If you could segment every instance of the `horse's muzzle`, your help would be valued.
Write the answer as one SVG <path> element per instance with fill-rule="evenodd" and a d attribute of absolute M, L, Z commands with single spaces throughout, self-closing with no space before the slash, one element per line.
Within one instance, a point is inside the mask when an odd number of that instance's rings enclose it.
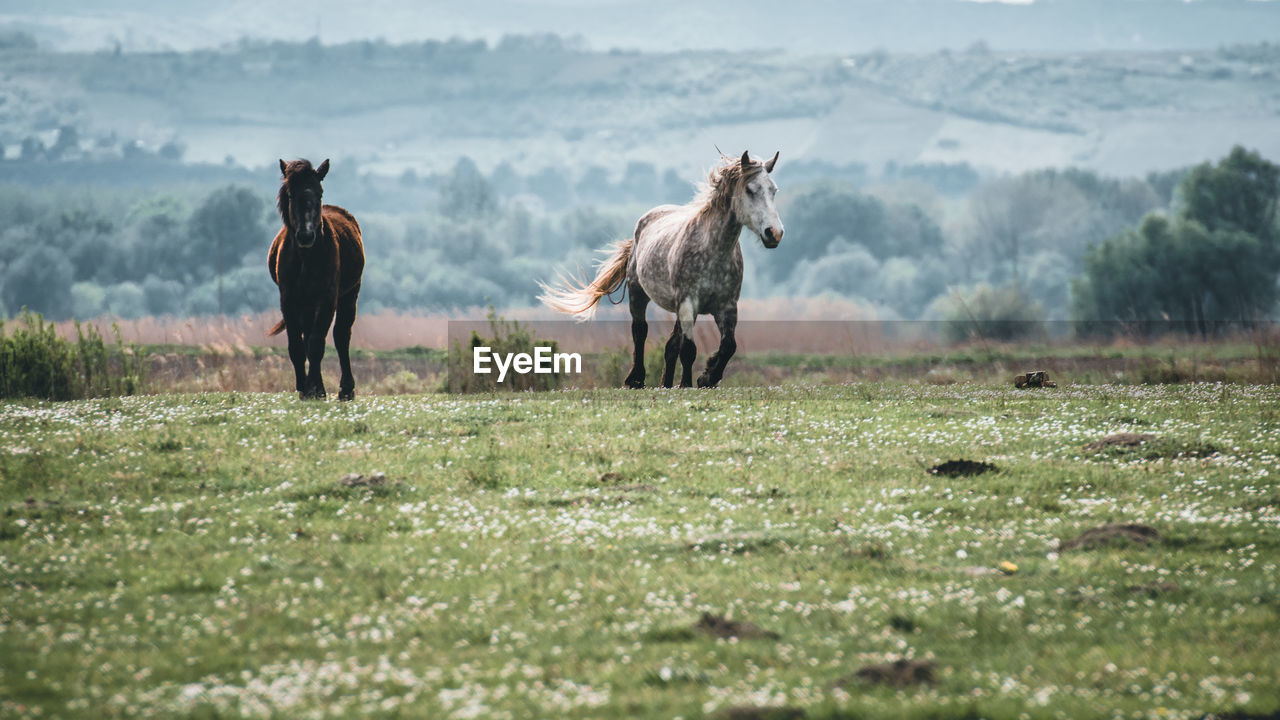
<path fill-rule="evenodd" d="M 780 244 L 783 234 L 783 230 L 770 227 L 765 229 L 762 241 L 766 248 L 771 249 L 775 248 Z"/>
<path fill-rule="evenodd" d="M 318 233 L 313 232 L 309 234 L 301 231 L 296 233 L 295 239 L 298 247 L 305 249 L 309 249 L 315 244 L 318 234 Z"/>

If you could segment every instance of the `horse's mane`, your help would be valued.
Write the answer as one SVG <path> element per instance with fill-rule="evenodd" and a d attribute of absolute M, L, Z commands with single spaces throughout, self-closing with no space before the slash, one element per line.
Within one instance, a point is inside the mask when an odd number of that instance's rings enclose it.
<path fill-rule="evenodd" d="M 277 196 L 277 209 L 286 227 L 290 225 L 288 207 L 290 200 L 289 189 L 289 179 L 297 173 L 307 171 L 314 173 L 314 169 L 310 161 L 303 159 L 286 162 L 280 189 Z"/>
<path fill-rule="evenodd" d="M 707 180 L 699 185 L 691 204 L 700 206 L 699 215 L 714 212 L 726 212 L 730 210 L 735 189 L 740 180 L 749 179 L 764 170 L 764 163 L 753 160 L 748 168 L 744 171 L 740 158 L 722 155 L 722 163 L 708 172 Z"/>

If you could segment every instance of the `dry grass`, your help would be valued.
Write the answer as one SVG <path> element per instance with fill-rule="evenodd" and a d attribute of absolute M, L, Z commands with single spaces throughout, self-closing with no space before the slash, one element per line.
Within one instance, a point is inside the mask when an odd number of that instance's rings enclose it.
<path fill-rule="evenodd" d="M 272 337 L 265 333 L 280 317 L 276 311 L 238 317 L 218 316 L 192 318 L 148 317 L 125 320 L 98 318 L 87 321 L 108 336 L 113 323 L 118 325 L 123 341 L 148 345 L 168 344 L 204 347 L 221 354 L 251 353 L 253 347 L 287 347 L 285 334 Z M 385 311 L 372 315 L 358 315 L 353 332 L 355 346 L 370 350 L 389 350 L 412 346 L 444 347 L 450 317 L 444 313 L 420 314 Z M 74 327 L 69 321 L 57 324 L 61 334 L 74 338 Z"/>
<path fill-rule="evenodd" d="M 820 299 L 743 300 L 740 311 L 739 354 L 728 376 L 730 384 L 773 385 L 798 380 L 819 384 L 895 379 L 942 385 L 965 381 L 1004 383 L 1027 369 L 1043 369 L 1067 383 L 1127 382 L 1157 384 L 1212 381 L 1273 384 L 1280 381 L 1280 329 L 1270 326 L 1230 338 L 1206 340 L 1177 336 L 1153 339 L 1125 335 L 1088 344 L 1069 340 L 1030 347 L 1011 343 L 944 346 L 934 323 L 875 322 L 869 310 L 847 301 Z M 277 318 L 275 311 L 239 317 L 100 319 L 88 321 L 109 338 L 114 321 L 124 341 L 153 346 L 190 346 L 200 352 L 153 352 L 148 387 L 153 391 L 280 391 L 293 387 L 293 373 L 283 353 L 285 337 L 264 335 Z M 355 358 L 354 371 L 361 394 L 395 394 L 432 391 L 441 387 L 446 369 L 442 363 L 384 358 L 378 354 L 414 346 L 443 349 L 453 341 L 465 342 L 473 329 L 485 337 L 491 334 L 484 310 L 474 308 L 448 313 L 383 312 L 358 316 L 354 331 L 353 348 L 374 354 Z M 624 306 L 605 306 L 597 320 L 581 324 L 537 307 L 508 310 L 501 315 L 528 325 L 536 338 L 555 339 L 563 350 L 589 356 L 614 356 L 609 371 L 588 372 L 571 385 L 608 387 L 620 383 L 612 364 L 625 370 L 630 364 L 630 323 Z M 668 314 L 660 311 L 650 323 L 648 352 L 658 358 L 673 322 Z M 719 342 L 715 324 L 704 318 L 695 329 L 700 364 Z M 326 384 L 336 387 L 337 358 L 331 349 L 326 358 Z M 56 324 L 63 337 L 75 337 L 74 325 L 66 322 Z"/>
<path fill-rule="evenodd" d="M 147 391 L 154 392 L 277 392 L 292 390 L 295 382 L 292 367 L 287 357 L 281 354 L 269 354 L 256 357 L 251 354 L 228 354 L 206 353 L 194 355 L 169 352 L 152 355 L 146 382 Z M 443 363 L 424 359 L 418 361 L 386 360 L 372 355 L 352 359 L 352 367 L 359 395 L 391 395 L 433 392 L 442 388 L 446 369 Z M 333 393 L 338 387 L 338 365 L 336 357 L 330 352 L 322 366 L 326 387 Z"/>

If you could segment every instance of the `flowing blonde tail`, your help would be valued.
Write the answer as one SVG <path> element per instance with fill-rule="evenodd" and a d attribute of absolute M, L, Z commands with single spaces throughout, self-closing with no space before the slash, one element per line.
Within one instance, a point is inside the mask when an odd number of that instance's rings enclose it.
<path fill-rule="evenodd" d="M 547 306 L 559 312 L 578 316 L 583 320 L 590 319 L 593 315 L 600 298 L 617 290 L 625 280 L 626 269 L 633 246 L 633 239 L 627 239 L 613 243 L 612 251 L 599 267 L 595 279 L 585 286 L 578 285 L 573 279 L 560 276 L 558 288 L 539 282 L 543 292 L 538 298 Z"/>

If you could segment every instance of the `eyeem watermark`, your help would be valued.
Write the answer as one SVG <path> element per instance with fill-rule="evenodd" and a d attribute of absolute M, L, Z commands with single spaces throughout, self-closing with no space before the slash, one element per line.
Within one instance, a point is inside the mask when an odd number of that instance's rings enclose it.
<path fill-rule="evenodd" d="M 473 373 L 479 375 L 489 375 L 496 367 L 497 373 L 496 382 L 503 383 L 509 371 L 513 371 L 518 374 L 556 374 L 569 373 L 582 374 L 582 359 L 580 353 L 559 353 L 546 346 L 534 346 L 534 353 L 496 353 L 488 346 L 478 346 L 473 348 Z"/>

